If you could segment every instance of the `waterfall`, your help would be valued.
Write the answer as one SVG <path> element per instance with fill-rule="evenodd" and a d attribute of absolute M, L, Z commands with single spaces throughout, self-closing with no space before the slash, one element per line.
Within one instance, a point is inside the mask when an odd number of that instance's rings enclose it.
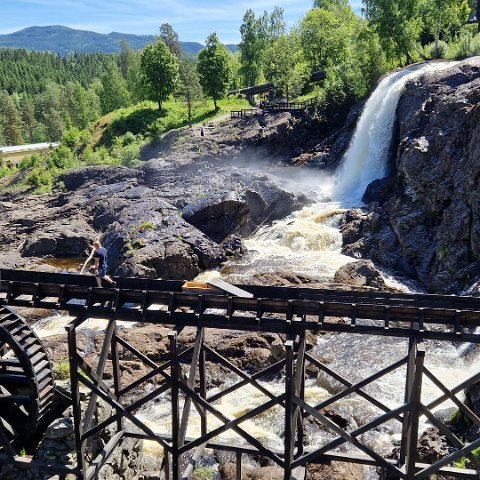
<path fill-rule="evenodd" d="M 418 77 L 427 72 L 442 70 L 451 67 L 456 62 L 437 62 L 426 64 L 418 64 L 396 72 L 385 77 L 379 84 L 366 103 L 357 125 L 349 147 L 342 159 L 340 165 L 333 178 L 330 193 L 331 197 L 349 206 L 361 204 L 362 197 L 369 183 L 376 179 L 381 179 L 387 175 L 388 158 L 394 129 L 395 115 L 399 99 L 406 83 Z"/>

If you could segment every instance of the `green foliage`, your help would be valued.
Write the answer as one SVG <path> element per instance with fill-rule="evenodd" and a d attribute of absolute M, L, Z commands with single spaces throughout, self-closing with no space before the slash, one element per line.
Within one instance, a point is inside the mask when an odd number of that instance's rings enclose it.
<path fill-rule="evenodd" d="M 336 10 L 318 9 L 310 10 L 304 18 L 300 27 L 300 42 L 303 54 L 312 71 L 324 70 L 329 62 L 338 65 L 345 63 L 347 59 L 349 48 L 357 18 L 353 13 L 350 7 L 346 7 L 341 10 L 337 8 Z"/>
<path fill-rule="evenodd" d="M 76 159 L 72 150 L 65 145 L 61 145 L 58 149 L 54 150 L 47 160 L 47 164 L 50 168 L 63 170 L 64 169 L 72 168 L 79 165 Z"/>
<path fill-rule="evenodd" d="M 165 23 L 160 26 L 160 38 L 168 48 L 171 53 L 179 60 L 182 55 L 181 46 L 178 35 L 173 29 L 171 25 L 167 23 Z"/>
<path fill-rule="evenodd" d="M 383 48 L 389 58 L 396 58 L 402 64 L 406 62 L 411 64 L 413 50 L 415 45 L 418 40 L 423 27 L 422 12 L 422 4 L 423 0 L 364 0 L 365 12 L 366 17 L 380 37 Z"/>
<path fill-rule="evenodd" d="M 57 380 L 66 380 L 70 378 L 70 365 L 68 361 L 63 362 L 55 363 L 53 371 L 54 377 Z"/>
<path fill-rule="evenodd" d="M 2 166 L 0 162 L 0 178 L 6 177 L 14 172 L 14 170 L 10 168 Z"/>
<path fill-rule="evenodd" d="M 45 90 L 47 83 L 52 82 L 64 85 L 68 82 L 79 82 L 85 89 L 96 78 L 100 78 L 106 70 L 113 56 L 99 53 L 75 53 L 64 56 L 49 52 L 31 51 L 20 49 L 10 49 L 0 48 L 0 90 L 5 90 L 10 93 L 17 92 L 31 95 L 40 93 Z"/>
<path fill-rule="evenodd" d="M 138 231 L 151 230 L 155 229 L 155 225 L 151 222 L 147 221 L 143 221 L 137 228 Z"/>
<path fill-rule="evenodd" d="M 181 93 L 184 96 L 185 100 L 188 122 L 191 127 L 192 125 L 192 119 L 199 101 L 202 101 L 202 89 L 200 83 L 195 60 L 185 58 L 181 60 L 180 67 L 180 73 L 181 83 L 180 87 Z"/>
<path fill-rule="evenodd" d="M 13 97 L 4 92 L 0 105 L 0 112 L 4 117 L 4 134 L 7 145 L 20 145 L 25 143 L 22 135 L 23 124 L 16 104 Z"/>
<path fill-rule="evenodd" d="M 42 160 L 42 156 L 39 154 L 33 154 L 31 155 L 26 157 L 20 162 L 19 166 L 20 170 L 24 170 L 32 167 L 40 165 L 40 164 Z"/>
<path fill-rule="evenodd" d="M 200 466 L 196 468 L 195 469 L 192 479 L 195 480 L 213 480 L 218 470 L 216 468 L 204 466 Z"/>
<path fill-rule="evenodd" d="M 24 180 L 25 184 L 26 184 L 34 188 L 36 192 L 41 193 L 51 190 L 54 180 L 54 172 L 51 170 L 45 169 L 41 167 L 34 167 L 32 171 L 28 174 Z"/>
<path fill-rule="evenodd" d="M 200 83 L 205 94 L 214 100 L 215 109 L 218 109 L 217 101 L 225 95 L 231 80 L 231 69 L 229 61 L 230 54 L 222 43 L 221 44 L 216 33 L 211 33 L 207 39 L 206 44 L 206 48 L 200 52 L 198 62 L 197 68 L 200 79 Z"/>
<path fill-rule="evenodd" d="M 310 68 L 304 60 L 299 47 L 298 36 L 293 33 L 289 35 L 283 35 L 274 40 L 271 46 L 265 51 L 264 67 L 266 79 L 282 89 L 285 93 L 288 101 L 291 96 L 296 96 L 300 94 L 307 81 L 310 76 Z"/>
<path fill-rule="evenodd" d="M 177 59 L 170 51 L 162 40 L 152 45 L 147 46 L 144 50 L 141 57 L 141 70 L 144 80 L 148 98 L 157 102 L 160 110 L 162 109 L 162 103 L 174 92 L 179 79 L 179 68 Z"/>
<path fill-rule="evenodd" d="M 424 0 L 422 3 L 422 11 L 423 15 L 424 31 L 431 35 L 434 41 L 431 58 L 441 58 L 443 53 L 445 53 L 445 48 L 440 52 L 442 37 L 445 41 L 451 39 L 459 33 L 463 25 L 467 23 L 470 11 L 467 0 Z"/>
<path fill-rule="evenodd" d="M 106 114 L 119 108 L 128 106 L 130 103 L 130 95 L 127 89 L 127 83 L 120 70 L 117 66 L 112 64 L 101 78 L 102 86 L 101 105 L 102 109 L 102 113 Z"/>

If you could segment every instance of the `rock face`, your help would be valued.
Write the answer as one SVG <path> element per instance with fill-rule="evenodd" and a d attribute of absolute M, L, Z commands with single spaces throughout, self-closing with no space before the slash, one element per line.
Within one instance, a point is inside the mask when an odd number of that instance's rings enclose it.
<path fill-rule="evenodd" d="M 242 246 L 238 236 L 246 235 L 263 223 L 284 217 L 309 201 L 305 194 L 291 192 L 280 175 L 272 173 L 272 165 L 277 162 L 276 143 L 279 138 L 285 143 L 287 136 L 292 142 L 295 120 L 289 113 L 262 118 L 241 123 L 230 123 L 210 129 L 204 138 L 187 129 L 170 132 L 162 143 L 147 152 L 152 159 L 134 168 L 114 166 L 92 166 L 69 172 L 61 177 L 65 190 L 46 195 L 25 196 L 25 192 L 15 191 L 0 196 L 0 266 L 5 268 L 34 267 L 44 257 L 75 257 L 88 255 L 91 242 L 100 237 L 109 251 L 109 271 L 117 275 L 135 275 L 152 278 L 191 279 L 204 270 L 216 267 L 230 255 L 241 252 Z M 262 150 L 258 151 L 258 130 L 262 126 Z"/>
<path fill-rule="evenodd" d="M 386 284 L 379 270 L 375 268 L 373 262 L 366 260 L 360 260 L 362 261 L 348 263 L 341 267 L 335 274 L 334 278 L 335 282 L 343 284 L 350 285 L 357 287 L 372 287 L 384 290 L 386 289 Z"/>
<path fill-rule="evenodd" d="M 394 160 L 394 168 L 390 178 L 371 185 L 364 200 L 371 202 L 367 211 L 353 212 L 343 228 L 344 238 L 344 252 L 358 257 L 369 257 L 375 262 L 394 269 L 417 279 L 432 292 L 457 293 L 470 285 L 480 273 L 480 223 L 479 180 L 480 174 L 480 58 L 476 58 L 444 70 L 425 75 L 407 84 L 398 106 L 397 147 Z"/>

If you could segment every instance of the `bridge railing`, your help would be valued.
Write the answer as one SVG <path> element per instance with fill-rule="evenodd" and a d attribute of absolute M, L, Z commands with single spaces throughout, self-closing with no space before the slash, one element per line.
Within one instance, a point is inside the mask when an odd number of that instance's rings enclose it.
<path fill-rule="evenodd" d="M 434 414 L 435 410 L 449 402 L 476 428 L 480 428 L 480 419 L 462 400 L 463 391 L 480 380 L 480 371 L 452 386 L 446 384 L 427 367 L 428 340 L 480 343 L 480 298 L 376 292 L 351 292 L 301 288 L 297 289 L 245 286 L 254 296 L 246 298 L 223 295 L 197 295 L 180 291 L 180 283 L 119 278 L 119 289 L 87 287 L 85 277 L 79 277 L 78 285 L 65 284 L 69 276 L 38 276 L 31 272 L 32 282 L 25 281 L 29 274 L 5 272 L 0 282 L 0 304 L 62 309 L 77 317 L 67 328 L 79 478 L 92 479 L 124 438 L 150 439 L 161 445 L 166 453 L 163 467 L 174 480 L 191 478 L 195 463 L 205 447 L 235 452 L 237 461 L 237 478 L 241 479 L 242 455 L 253 454 L 267 458 L 283 470 L 283 479 L 301 478 L 308 464 L 341 461 L 381 467 L 394 477 L 408 480 L 423 479 L 437 473 L 460 478 L 478 478 L 479 461 L 473 453 L 480 445 L 480 438 L 464 439 Z M 366 353 L 375 367 L 373 373 L 361 375 L 353 362 L 348 375 L 337 371 L 328 363 L 328 351 L 315 353 L 307 349 L 306 336 L 317 332 L 403 337 L 409 341 L 398 345 L 389 363 L 380 363 L 375 347 Z M 283 359 L 259 371 L 243 370 L 217 352 L 205 339 L 207 328 L 281 333 L 285 335 Z M 168 361 L 155 362 L 137 346 L 125 340 L 117 326 L 117 320 L 170 325 Z M 416 456 L 420 421 L 424 417 L 449 441 L 449 454 L 431 463 L 420 461 Z M 103 318 L 106 323 L 105 336 L 96 362 L 92 364 L 83 356 L 77 341 L 78 330 L 87 318 Z M 327 412 L 341 405 L 348 397 L 370 406 L 374 412 L 363 424 L 352 426 L 339 424 Z M 273 410 L 281 422 L 271 428 L 284 437 L 283 448 L 279 449 L 254 437 L 246 427 L 247 423 Z M 251 407 L 235 418 L 222 409 L 220 401 L 231 395 L 242 396 L 246 384 L 263 394 L 262 404 Z M 139 411 L 160 399 L 168 399 L 171 429 L 158 433 L 140 417 Z M 309 364 L 339 385 L 316 404 L 307 400 L 309 392 L 305 377 Z M 403 396 L 392 403 L 379 400 L 370 388 L 377 382 L 394 374 L 403 378 Z M 383 429 L 400 432 L 397 458 L 388 458 L 369 441 L 368 437 Z M 239 379 L 217 392 L 207 390 L 207 361 L 220 364 Z M 121 349 L 144 365 L 145 375 L 127 385 L 122 377 L 119 359 Z M 115 429 L 100 455 L 90 462 L 85 455 L 87 441 L 111 425 Z M 93 408 L 98 398 L 105 402 L 115 411 L 110 419 L 93 426 Z M 329 434 L 324 444 L 307 443 L 306 422 Z M 182 352 L 178 338 L 187 326 L 196 328 L 195 344 Z M 276 373 L 281 392 L 273 393 L 265 381 Z M 81 405 L 80 386 L 89 391 L 89 402 L 86 408 Z M 469 459 L 471 467 L 463 470 L 453 465 L 465 457 Z M 200 429 L 190 430 L 194 410 L 200 418 Z M 226 442 L 218 436 L 230 432 L 241 440 Z M 191 462 L 180 478 L 182 462 L 189 457 Z M 426 384 L 435 386 L 436 393 L 425 394 Z M 107 368 L 113 380 L 104 379 Z"/>

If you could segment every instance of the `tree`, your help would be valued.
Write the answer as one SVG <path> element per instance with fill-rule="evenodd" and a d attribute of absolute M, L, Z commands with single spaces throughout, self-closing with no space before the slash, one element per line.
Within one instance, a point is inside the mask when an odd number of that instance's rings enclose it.
<path fill-rule="evenodd" d="M 179 67 L 177 59 L 170 51 L 163 41 L 159 40 L 157 43 L 147 46 L 144 50 L 141 57 L 141 69 L 148 98 L 154 101 L 158 102 L 159 110 L 162 110 L 162 103 L 174 92 L 179 79 Z"/>
<path fill-rule="evenodd" d="M 28 136 L 28 140 L 30 143 L 34 143 L 35 133 L 37 122 L 35 116 L 34 107 L 32 101 L 25 95 L 22 100 L 22 118 L 25 130 Z"/>
<path fill-rule="evenodd" d="M 303 60 L 296 36 L 292 32 L 288 35 L 284 35 L 276 39 L 270 48 L 265 52 L 265 75 L 267 79 L 285 92 L 288 102 L 290 95 L 299 93 L 305 84 L 310 75 L 309 69 Z"/>
<path fill-rule="evenodd" d="M 129 71 L 132 63 L 133 53 L 129 46 L 127 41 L 123 38 L 120 43 L 121 50 L 119 58 L 120 68 L 122 75 L 125 80 L 128 78 Z"/>
<path fill-rule="evenodd" d="M 131 101 L 137 103 L 144 99 L 148 96 L 145 90 L 145 87 L 141 71 L 141 53 L 134 53 L 132 57 L 128 73 L 127 80 L 127 87 L 130 94 Z"/>
<path fill-rule="evenodd" d="M 224 45 L 220 42 L 215 32 L 208 36 L 206 43 L 206 47 L 199 53 L 197 69 L 200 79 L 200 83 L 205 94 L 213 99 L 216 111 L 218 109 L 217 100 L 221 99 L 225 94 L 229 86 L 231 78 L 231 70 L 229 60 L 230 54 Z"/>
<path fill-rule="evenodd" d="M 23 127 L 19 112 L 11 96 L 5 92 L 3 96 L 2 107 L 2 111 L 5 118 L 4 123 L 4 134 L 7 145 L 20 145 L 24 144 L 24 140 L 22 136 L 22 131 Z"/>
<path fill-rule="evenodd" d="M 423 2 L 422 12 L 426 31 L 433 36 L 434 42 L 434 57 L 438 59 L 441 55 L 439 44 L 441 37 L 446 40 L 456 35 L 460 30 L 463 25 L 467 23 L 470 11 L 470 8 L 467 0 L 429 0 Z"/>
<path fill-rule="evenodd" d="M 165 44 L 173 55 L 179 60 L 181 58 L 182 54 L 181 46 L 178 35 L 173 29 L 171 25 L 167 23 L 165 23 L 160 26 L 160 38 Z"/>
<path fill-rule="evenodd" d="M 127 88 L 127 84 L 125 80 L 117 66 L 113 64 L 111 64 L 106 74 L 102 76 L 101 81 L 103 87 L 100 102 L 103 115 L 119 108 L 128 106 L 130 102 L 130 96 Z"/>
<path fill-rule="evenodd" d="M 313 6 L 314 8 L 318 8 L 331 9 L 337 7 L 347 7 L 349 4 L 348 0 L 314 0 L 314 4 Z"/>
<path fill-rule="evenodd" d="M 379 35 L 384 50 L 390 58 L 396 57 L 402 65 L 404 56 L 408 64 L 412 62 L 412 50 L 418 50 L 415 45 L 423 28 L 423 23 L 421 15 L 422 4 L 423 0 L 364 0 L 364 11 L 367 19 Z"/>
<path fill-rule="evenodd" d="M 256 19 L 254 11 L 248 8 L 243 18 L 243 22 L 240 27 L 241 41 L 239 45 L 241 66 L 241 72 L 246 86 L 255 85 L 261 74 L 262 66 L 262 56 L 266 39 L 264 25 L 260 19 Z"/>
<path fill-rule="evenodd" d="M 183 58 L 180 65 L 181 90 L 183 95 L 184 95 L 187 107 L 187 116 L 190 127 L 192 127 L 192 119 L 195 100 L 199 99 L 202 94 L 202 90 L 196 68 L 195 61 L 192 59 Z"/>
<path fill-rule="evenodd" d="M 345 7 L 345 11 L 341 12 L 324 9 L 315 9 L 308 12 L 301 23 L 299 32 L 301 45 L 304 57 L 310 66 L 312 71 L 325 70 L 328 62 L 339 65 L 345 62 L 348 54 L 352 36 L 352 28 L 356 20 L 356 17 L 349 7 Z"/>
<path fill-rule="evenodd" d="M 261 21 L 264 23 L 264 27 L 266 34 L 266 41 L 270 43 L 274 41 L 278 38 L 286 34 L 286 23 L 283 16 L 284 12 L 283 8 L 275 6 L 273 12 L 269 15 L 265 11 Z"/>

